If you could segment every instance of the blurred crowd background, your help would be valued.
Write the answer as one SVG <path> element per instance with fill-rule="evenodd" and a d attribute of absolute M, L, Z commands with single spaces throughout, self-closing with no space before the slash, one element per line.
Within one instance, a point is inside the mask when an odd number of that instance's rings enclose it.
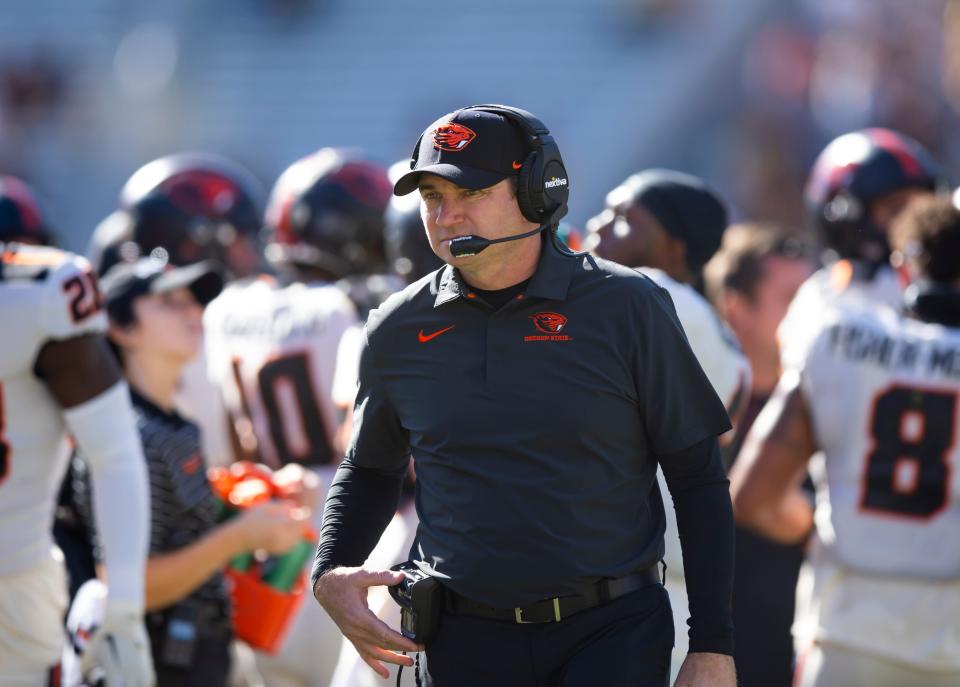
<path fill-rule="evenodd" d="M 386 3 L 367 0 L 172 0 L 162 3 L 109 0 L 10 0 L 0 5 L 0 171 L 22 177 L 36 190 L 63 247 L 83 253 L 94 226 L 114 208 L 121 183 L 146 160 L 190 148 L 222 153 L 252 169 L 266 189 L 291 161 L 323 146 L 357 146 L 386 165 L 409 155 L 412 140 L 438 114 L 470 103 L 501 102 L 531 110 L 549 125 L 559 143 L 572 176 L 570 221 L 581 226 L 597 210 L 606 191 L 631 172 L 653 165 L 681 169 L 704 177 L 730 201 L 734 218 L 777 220 L 799 231 L 805 227 L 801 189 L 811 162 L 825 143 L 840 133 L 870 125 L 891 127 L 919 140 L 952 172 L 960 162 L 960 39 L 960 7 L 952 0 L 557 0 L 548 4 L 505 0 L 454 4 L 432 0 Z"/>

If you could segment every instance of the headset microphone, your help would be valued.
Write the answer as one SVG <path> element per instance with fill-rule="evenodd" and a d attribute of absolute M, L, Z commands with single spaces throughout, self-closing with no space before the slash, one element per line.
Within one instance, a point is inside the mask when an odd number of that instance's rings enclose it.
<path fill-rule="evenodd" d="M 455 257 L 463 257 L 475 255 L 486 249 L 489 245 L 526 238 L 542 232 L 548 225 L 542 225 L 536 229 L 528 232 L 495 239 L 488 239 L 481 237 L 469 235 L 455 238 L 450 241 L 450 252 Z"/>

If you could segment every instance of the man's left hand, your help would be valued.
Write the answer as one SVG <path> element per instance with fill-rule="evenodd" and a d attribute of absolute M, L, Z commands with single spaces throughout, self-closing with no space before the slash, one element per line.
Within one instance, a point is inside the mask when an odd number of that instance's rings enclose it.
<path fill-rule="evenodd" d="M 734 663 L 732 656 L 722 654 L 702 652 L 688 654 L 682 665 L 673 687 L 736 687 L 736 675 Z"/>

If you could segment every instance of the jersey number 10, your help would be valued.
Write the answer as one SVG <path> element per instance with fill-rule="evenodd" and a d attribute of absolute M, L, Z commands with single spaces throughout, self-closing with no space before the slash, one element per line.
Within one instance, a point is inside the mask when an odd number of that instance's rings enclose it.
<path fill-rule="evenodd" d="M 320 402 L 314 392 L 307 352 L 284 355 L 269 361 L 260 368 L 256 376 L 257 388 L 266 416 L 270 442 L 281 465 L 294 462 L 310 466 L 325 465 L 331 462 L 333 455 L 332 445 L 328 436 Z M 240 369 L 241 361 L 235 359 L 233 363 L 236 382 L 242 396 L 245 392 Z M 243 398 L 244 412 L 249 415 L 249 406 Z M 262 437 L 258 443 L 263 444 Z"/>

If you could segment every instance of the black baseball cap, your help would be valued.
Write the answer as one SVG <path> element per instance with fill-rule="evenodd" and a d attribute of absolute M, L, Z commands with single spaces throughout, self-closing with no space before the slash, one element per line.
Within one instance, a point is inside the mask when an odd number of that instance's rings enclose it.
<path fill-rule="evenodd" d="M 728 223 L 727 211 L 719 196 L 700 179 L 692 175 L 665 169 L 650 169 L 632 176 L 625 183 L 632 193 L 633 204 L 642 206 L 653 216 L 665 231 L 686 245 L 687 262 L 691 268 L 698 270 L 712 257 L 719 247 Z"/>
<path fill-rule="evenodd" d="M 423 132 L 409 172 L 400 177 L 394 185 L 394 194 L 402 196 L 417 190 L 420 175 L 424 173 L 435 174 L 463 188 L 477 190 L 491 186 L 511 176 L 516 176 L 532 147 L 520 127 L 502 115 L 482 110 L 462 109 L 445 115 L 434 122 Z"/>
<path fill-rule="evenodd" d="M 110 319 L 117 319 L 114 314 L 129 310 L 134 300 L 144 295 L 165 293 L 184 287 L 189 288 L 198 303 L 204 307 L 221 292 L 224 282 L 223 269 L 213 261 L 200 262 L 184 267 L 173 267 L 164 261 L 153 258 L 142 258 L 134 262 L 121 262 L 111 268 L 99 281 Z"/>

